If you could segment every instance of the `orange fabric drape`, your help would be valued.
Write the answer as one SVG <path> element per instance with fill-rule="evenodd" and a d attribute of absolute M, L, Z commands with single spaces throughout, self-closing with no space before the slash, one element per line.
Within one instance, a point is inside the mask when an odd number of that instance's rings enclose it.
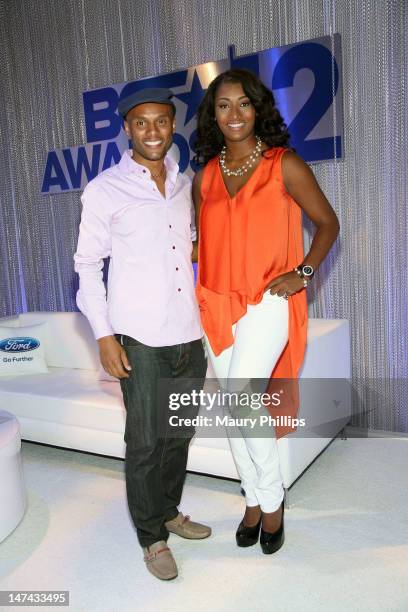
<path fill-rule="evenodd" d="M 245 184 L 232 199 L 229 195 L 222 177 L 218 156 L 207 163 L 204 170 L 201 189 L 202 198 L 199 225 L 200 231 L 197 285 L 196 289 L 203 327 L 216 356 L 233 344 L 232 325 L 247 312 L 247 304 L 258 304 L 262 299 L 265 288 L 274 277 L 289 271 L 302 262 L 304 256 L 301 214 L 301 208 L 286 191 L 282 178 L 281 159 L 287 148 L 277 147 L 264 152 L 258 166 Z M 300 291 L 289 298 L 289 340 L 271 375 L 270 390 L 277 388 L 272 379 L 297 379 L 304 355 L 307 336 L 307 308 L 306 291 Z M 279 413 L 295 417 L 298 407 L 298 386 L 287 381 L 286 385 L 292 398 Z M 278 438 L 293 428 L 278 425 L 275 430 Z"/>

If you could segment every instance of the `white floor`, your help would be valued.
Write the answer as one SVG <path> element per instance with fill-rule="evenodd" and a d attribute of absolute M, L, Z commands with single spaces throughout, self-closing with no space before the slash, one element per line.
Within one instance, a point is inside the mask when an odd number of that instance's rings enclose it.
<path fill-rule="evenodd" d="M 284 547 L 273 556 L 263 555 L 258 545 L 247 549 L 236 548 L 233 534 L 244 510 L 238 483 L 190 474 L 187 478 L 181 509 L 195 518 L 212 525 L 213 537 L 199 542 L 184 540 L 172 535 L 169 541 L 179 567 L 179 578 L 169 583 L 159 581 L 146 572 L 137 541 L 127 510 L 122 461 L 23 443 L 23 455 L 29 506 L 21 525 L 0 545 L 0 590 L 70 590 L 70 611 L 105 612 L 232 611 L 236 612 L 325 611 L 408 611 L 408 439 L 378 438 L 361 439 L 351 438 L 346 441 L 336 439 L 290 490 L 290 509 L 285 512 L 286 540 Z"/>

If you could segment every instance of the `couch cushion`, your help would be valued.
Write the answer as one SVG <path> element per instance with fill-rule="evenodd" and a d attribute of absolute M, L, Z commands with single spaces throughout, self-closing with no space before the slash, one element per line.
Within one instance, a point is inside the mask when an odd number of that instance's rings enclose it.
<path fill-rule="evenodd" d="M 26 376 L 22 378 L 4 377 L 0 380 L 0 403 L 1 409 L 7 410 L 18 417 L 23 417 L 113 432 L 124 432 L 125 414 L 120 386 L 98 380 L 98 372 L 89 370 L 77 370 L 62 368 L 50 368 L 50 374 Z"/>
<path fill-rule="evenodd" d="M 99 370 L 99 355 L 98 346 L 86 317 L 78 312 L 34 312 L 21 314 L 19 318 L 20 325 L 30 325 L 35 323 L 48 322 L 49 340 L 47 344 L 46 359 L 48 366 L 67 368 L 73 368 L 93 370 Z"/>

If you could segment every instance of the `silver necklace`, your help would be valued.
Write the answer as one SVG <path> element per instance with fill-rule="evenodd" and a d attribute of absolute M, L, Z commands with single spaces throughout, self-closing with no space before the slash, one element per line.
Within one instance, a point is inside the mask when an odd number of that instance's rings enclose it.
<path fill-rule="evenodd" d="M 253 165 L 261 153 L 262 142 L 260 136 L 255 136 L 257 143 L 255 148 L 249 156 L 249 158 L 243 165 L 239 167 L 234 170 L 227 168 L 225 160 L 226 152 L 226 145 L 224 145 L 221 151 L 220 156 L 220 165 L 224 174 L 228 176 L 243 176 Z"/>

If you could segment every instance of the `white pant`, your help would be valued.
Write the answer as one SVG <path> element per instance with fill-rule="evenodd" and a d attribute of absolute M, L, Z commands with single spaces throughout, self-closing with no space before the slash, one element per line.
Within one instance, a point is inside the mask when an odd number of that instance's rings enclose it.
<path fill-rule="evenodd" d="M 271 294 L 267 291 L 258 305 L 248 305 L 246 314 L 233 326 L 234 344 L 215 357 L 207 338 L 205 338 L 209 358 L 221 386 L 231 391 L 238 391 L 237 384 L 243 385 L 251 378 L 269 379 L 271 373 L 288 340 L 288 301 L 281 297 Z M 274 428 L 269 428 L 270 437 L 256 438 L 248 436 L 229 437 L 232 454 L 245 492 L 247 506 L 260 505 L 262 512 L 272 512 L 278 509 L 283 499 L 283 487 Z M 235 436 L 239 430 L 234 428 Z"/>

